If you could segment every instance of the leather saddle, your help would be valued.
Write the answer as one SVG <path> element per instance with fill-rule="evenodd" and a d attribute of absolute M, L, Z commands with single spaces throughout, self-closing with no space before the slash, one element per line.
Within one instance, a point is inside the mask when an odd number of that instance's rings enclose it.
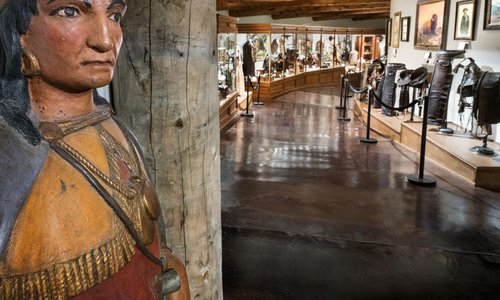
<path fill-rule="evenodd" d="M 409 89 L 410 87 L 418 89 L 422 89 L 427 83 L 427 69 L 424 67 L 420 67 L 414 70 L 406 69 L 400 72 L 399 77 L 396 83 L 399 88 L 400 86 L 400 106 L 405 106 L 410 103 L 409 94 Z"/>
<path fill-rule="evenodd" d="M 464 75 L 458 88 L 461 98 L 473 97 L 473 105 L 472 103 L 473 114 L 476 119 L 479 126 L 482 126 L 488 124 L 495 124 L 500 123 L 500 73 L 496 72 L 483 72 L 471 57 L 465 60 L 469 60 L 469 64 L 464 67 L 461 63 L 456 66 L 454 71 L 456 72 L 460 66 L 464 69 Z"/>
<path fill-rule="evenodd" d="M 483 72 L 475 88 L 475 95 L 473 105 L 473 113 L 477 120 L 479 126 L 487 124 L 496 124 L 500 122 L 500 73 L 496 72 Z"/>

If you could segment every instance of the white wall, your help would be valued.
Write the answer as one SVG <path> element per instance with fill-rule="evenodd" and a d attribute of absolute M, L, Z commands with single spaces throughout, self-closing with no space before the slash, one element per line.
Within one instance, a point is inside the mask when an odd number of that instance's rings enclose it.
<path fill-rule="evenodd" d="M 485 70 L 500 72 L 500 30 L 483 30 L 485 0 L 478 0 L 478 7 L 476 7 L 476 34 L 475 39 L 471 43 L 471 50 L 467 50 L 466 57 L 472 57 L 481 68 Z M 402 11 L 402 17 L 411 16 L 410 34 L 410 38 L 409 42 L 400 42 L 400 46 L 397 50 L 397 55 L 393 55 L 393 48 L 389 46 L 389 53 L 388 62 L 396 62 L 405 63 L 408 69 L 413 69 L 421 66 L 424 60 L 423 58 L 425 50 L 418 50 L 413 47 L 415 30 L 417 0 L 391 0 L 391 16 L 393 17 L 395 12 Z M 456 3 L 460 0 L 451 0 L 449 7 L 449 18 L 446 43 L 446 50 L 452 50 L 457 49 L 460 41 L 454 39 L 454 29 L 456 9 Z M 453 122 L 458 122 L 458 117 L 456 110 L 458 98 L 452 89 L 449 105 L 449 119 Z M 500 142 L 500 125 L 496 125 L 494 129 L 494 136 L 497 142 Z M 433 52 L 433 58 L 435 58 L 435 52 Z M 454 62 L 459 63 L 459 60 Z"/>

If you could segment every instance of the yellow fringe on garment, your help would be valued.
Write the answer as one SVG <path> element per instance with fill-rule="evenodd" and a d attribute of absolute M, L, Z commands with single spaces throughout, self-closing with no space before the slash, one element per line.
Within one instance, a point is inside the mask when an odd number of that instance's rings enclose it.
<path fill-rule="evenodd" d="M 39 271 L 35 273 L 0 278 L 0 299 L 17 299 L 21 300 L 30 299 L 36 300 L 41 299 L 66 299 L 77 295 L 89 289 L 107 279 L 120 270 L 130 261 L 135 252 L 134 247 L 135 243 L 122 224 L 119 224 L 116 237 L 110 241 L 87 253 L 80 257 L 69 261 L 56 264 L 50 268 Z"/>

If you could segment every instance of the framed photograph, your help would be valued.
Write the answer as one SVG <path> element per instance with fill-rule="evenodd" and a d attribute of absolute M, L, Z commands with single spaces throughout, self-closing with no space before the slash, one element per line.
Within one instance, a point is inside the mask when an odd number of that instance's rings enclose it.
<path fill-rule="evenodd" d="M 403 17 L 401 20 L 401 33 L 400 40 L 403 42 L 409 42 L 410 29 L 410 25 L 411 17 Z"/>
<path fill-rule="evenodd" d="M 394 13 L 393 25 L 392 42 L 392 47 L 397 48 L 399 48 L 399 43 L 400 41 L 399 36 L 400 38 L 401 22 L 401 11 Z"/>
<path fill-rule="evenodd" d="M 387 33 L 387 44 L 388 46 L 392 46 L 392 18 L 390 18 L 389 20 L 388 18 L 386 31 Z"/>
<path fill-rule="evenodd" d="M 474 40 L 475 25 L 475 21 L 476 9 L 475 0 L 469 0 L 467 1 L 460 1 L 456 3 L 456 13 L 454 35 L 454 40 Z"/>
<path fill-rule="evenodd" d="M 417 8 L 415 33 L 414 47 L 418 49 L 431 50 L 437 50 L 444 49 L 446 41 L 447 24 L 448 14 L 448 0 L 428 0 L 417 3 Z"/>
<path fill-rule="evenodd" d="M 486 0 L 485 11 L 484 26 L 484 30 L 499 30 L 500 28 L 500 0 Z"/>

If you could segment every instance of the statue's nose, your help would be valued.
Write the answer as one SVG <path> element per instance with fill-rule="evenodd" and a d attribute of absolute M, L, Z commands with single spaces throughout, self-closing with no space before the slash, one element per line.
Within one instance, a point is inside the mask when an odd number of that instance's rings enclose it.
<path fill-rule="evenodd" d="M 112 21 L 107 18 L 107 16 L 99 16 L 92 20 L 90 25 L 92 29 L 88 33 L 87 45 L 91 48 L 99 52 L 106 52 L 112 49 L 113 43 L 110 30 L 110 26 Z"/>

